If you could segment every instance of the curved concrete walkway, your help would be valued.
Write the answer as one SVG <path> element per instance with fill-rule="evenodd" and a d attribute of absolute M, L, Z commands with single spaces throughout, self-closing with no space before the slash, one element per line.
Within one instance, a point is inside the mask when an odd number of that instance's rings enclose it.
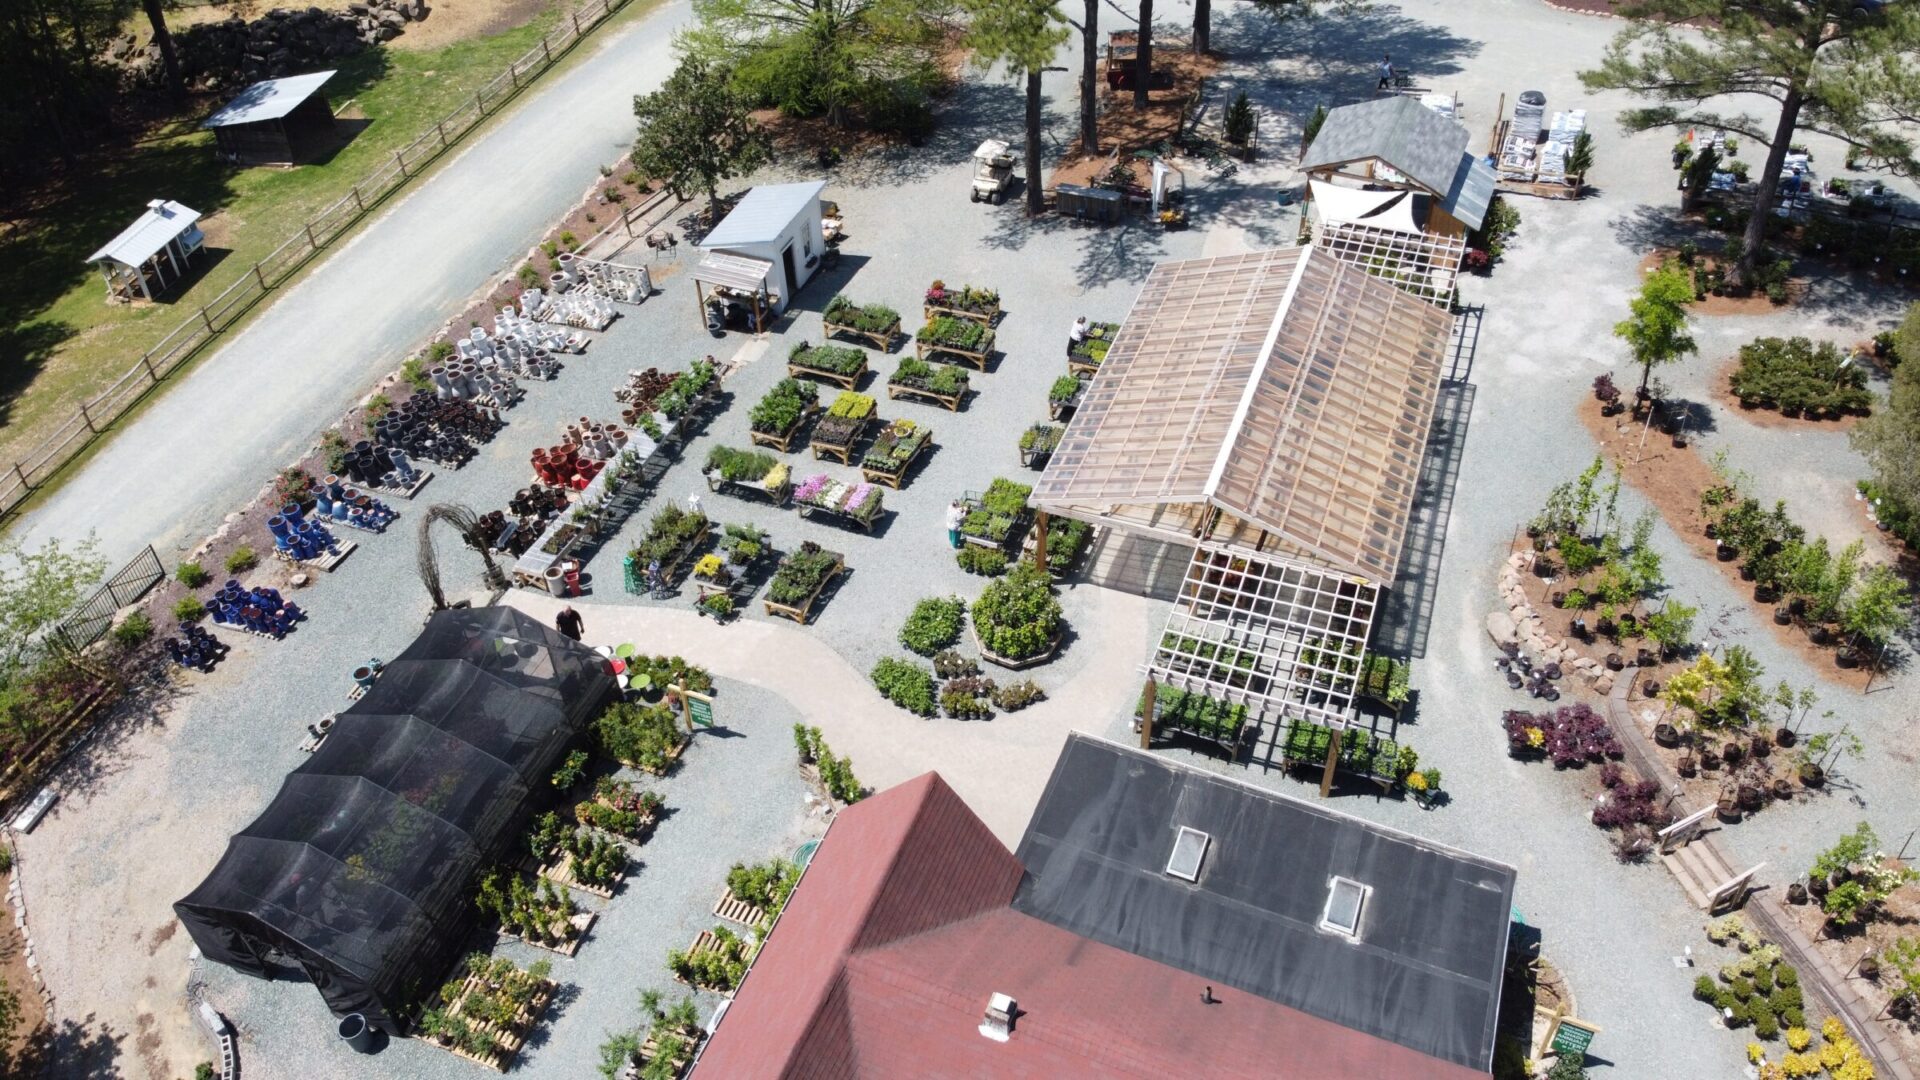
<path fill-rule="evenodd" d="M 684 610 L 576 601 L 590 645 L 631 642 L 647 653 L 678 654 L 720 676 L 761 687 L 781 696 L 823 734 L 835 754 L 850 758 L 859 781 L 876 791 L 936 769 L 1009 848 L 1016 847 L 1069 731 L 1078 728 L 1100 734 L 1111 718 L 1132 707 L 1141 681 L 1135 670 L 1140 643 L 1149 634 L 1150 601 L 1108 589 L 1096 589 L 1092 616 L 1075 623 L 1084 633 L 1074 648 L 1087 650 L 1093 659 L 1045 700 L 1013 714 L 996 713 L 990 722 L 916 717 L 882 699 L 866 678 L 816 635 L 797 625 L 741 617 L 725 627 Z M 515 589 L 503 601 L 550 623 L 562 602 L 544 594 Z M 716 701 L 716 723 L 725 727 L 727 702 Z"/>

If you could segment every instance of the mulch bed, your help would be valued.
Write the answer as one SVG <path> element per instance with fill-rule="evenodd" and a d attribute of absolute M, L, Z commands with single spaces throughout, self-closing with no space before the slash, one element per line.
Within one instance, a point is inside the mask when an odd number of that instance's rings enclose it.
<path fill-rule="evenodd" d="M 1104 65 L 1099 75 L 1101 87 L 1098 124 L 1101 154 L 1086 156 L 1078 148 L 1076 118 L 1074 146 L 1047 179 L 1046 186 L 1051 189 L 1063 183 L 1084 185 L 1112 166 L 1115 152 L 1132 167 L 1136 183 L 1146 187 L 1151 181 L 1151 162 L 1130 159 L 1130 152 L 1172 140 L 1179 133 L 1184 106 L 1203 80 L 1219 68 L 1218 59 L 1183 50 L 1154 50 L 1154 69 L 1169 71 L 1174 78 L 1171 89 L 1150 91 L 1148 108 L 1139 111 L 1134 107 L 1132 90 L 1106 91 Z"/>

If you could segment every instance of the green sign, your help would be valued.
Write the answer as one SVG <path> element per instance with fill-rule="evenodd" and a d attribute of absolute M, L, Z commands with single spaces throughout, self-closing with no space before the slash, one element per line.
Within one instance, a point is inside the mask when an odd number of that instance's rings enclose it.
<path fill-rule="evenodd" d="M 1581 1022 L 1568 1018 L 1562 1018 L 1558 1024 L 1551 1042 L 1551 1048 L 1555 1053 L 1584 1057 L 1593 1040 L 1596 1030 L 1582 1025 Z"/>
<path fill-rule="evenodd" d="M 687 700 L 691 723 L 697 725 L 711 727 L 714 723 L 711 701 L 689 694 Z"/>

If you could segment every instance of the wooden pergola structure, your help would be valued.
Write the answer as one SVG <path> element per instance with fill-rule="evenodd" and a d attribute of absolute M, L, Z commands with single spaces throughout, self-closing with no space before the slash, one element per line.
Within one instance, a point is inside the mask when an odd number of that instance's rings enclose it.
<path fill-rule="evenodd" d="M 1194 548 L 1176 607 L 1154 653 L 1146 662 L 1142 746 L 1151 738 L 1155 689 L 1161 683 L 1246 706 L 1255 717 L 1295 716 L 1339 730 L 1346 726 L 1379 593 L 1394 577 L 1417 485 L 1451 331 L 1449 312 L 1314 245 L 1160 264 L 1149 277 L 1030 498 L 1039 512 L 1035 555 L 1044 566 L 1046 518 L 1056 513 Z M 1333 740 L 1322 788 L 1330 788 L 1338 740 Z"/>
<path fill-rule="evenodd" d="M 173 200 L 151 199 L 142 215 L 104 246 L 87 257 L 101 272 L 109 301 L 127 301 L 137 297 L 151 300 L 187 277 L 191 257 L 202 250 L 205 237 L 197 225 L 201 213 Z"/>

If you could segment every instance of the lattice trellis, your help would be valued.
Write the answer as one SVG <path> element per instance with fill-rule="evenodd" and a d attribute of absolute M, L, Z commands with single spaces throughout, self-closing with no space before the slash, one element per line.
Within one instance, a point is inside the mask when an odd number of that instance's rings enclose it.
<path fill-rule="evenodd" d="M 1361 663 L 1377 603 L 1377 588 L 1364 580 L 1288 560 L 1256 555 L 1237 548 L 1208 544 L 1195 548 L 1177 604 L 1143 673 L 1161 683 L 1243 705 L 1258 717 L 1298 716 L 1336 728 L 1345 728 L 1352 711 Z"/>
<path fill-rule="evenodd" d="M 1463 238 L 1383 229 L 1351 222 L 1321 222 L 1314 227 L 1315 246 L 1404 290 L 1443 308 L 1451 307 L 1466 246 Z"/>

